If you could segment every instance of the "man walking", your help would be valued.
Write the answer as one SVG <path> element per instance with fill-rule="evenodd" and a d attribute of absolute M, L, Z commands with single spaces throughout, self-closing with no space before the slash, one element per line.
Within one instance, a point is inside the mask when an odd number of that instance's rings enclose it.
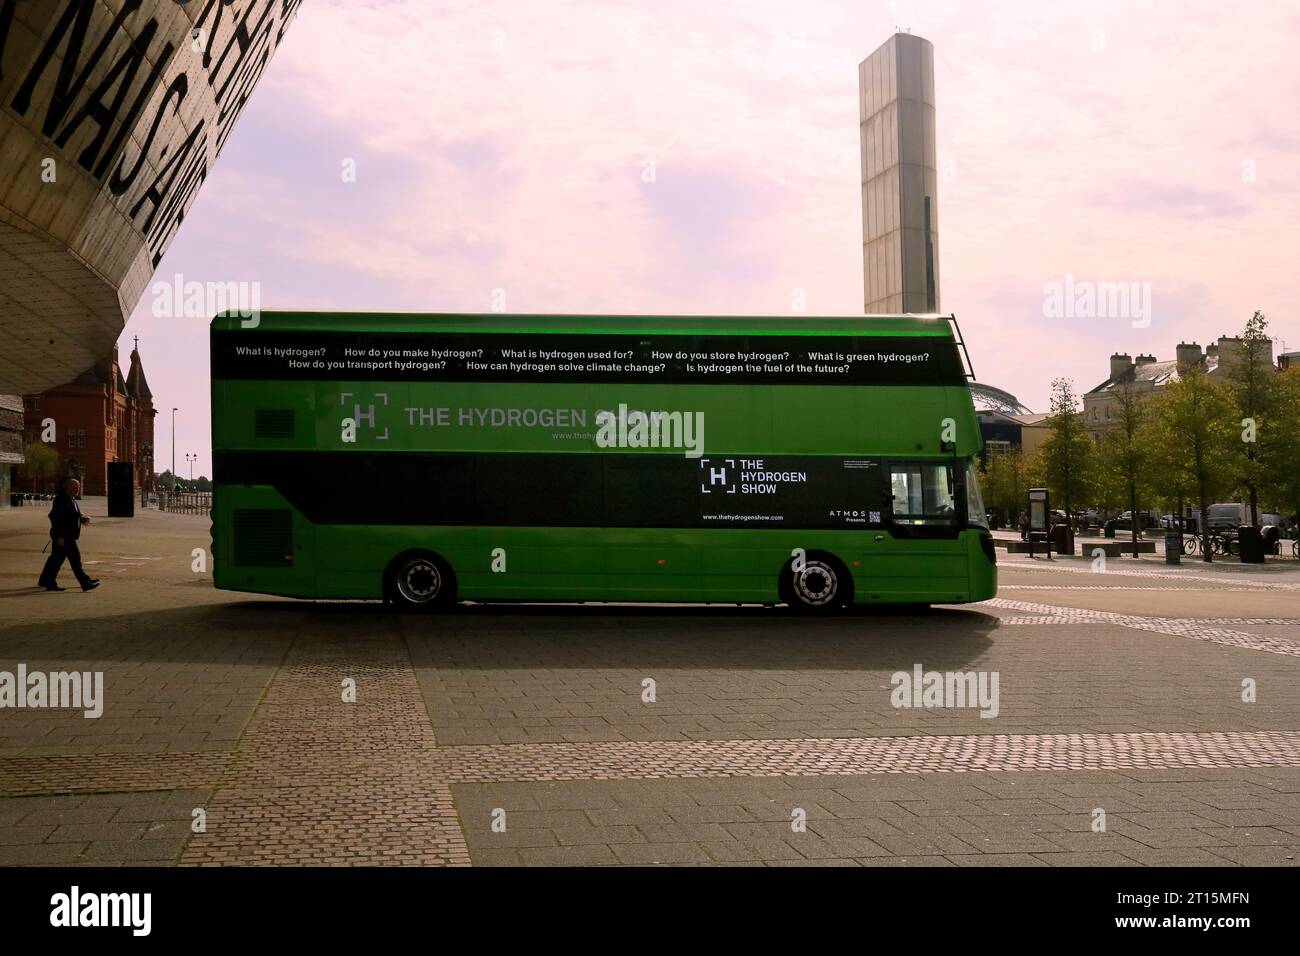
<path fill-rule="evenodd" d="M 89 577 L 83 570 L 77 542 L 82 526 L 90 523 L 89 517 L 82 514 L 76 500 L 81 491 L 78 479 L 67 477 L 62 480 L 59 493 L 55 496 L 49 518 L 51 525 L 52 552 L 43 569 L 38 585 L 49 591 L 61 591 L 66 590 L 57 585 L 56 578 L 66 558 L 74 575 L 84 591 L 93 590 L 100 582 Z"/>

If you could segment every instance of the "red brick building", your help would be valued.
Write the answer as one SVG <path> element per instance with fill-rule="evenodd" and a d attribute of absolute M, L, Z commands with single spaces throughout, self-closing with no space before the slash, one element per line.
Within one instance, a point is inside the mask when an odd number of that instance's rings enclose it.
<path fill-rule="evenodd" d="M 133 461 L 135 486 L 153 490 L 154 419 L 157 414 L 139 357 L 138 346 L 131 352 L 129 372 L 123 377 L 116 344 L 110 356 L 99 362 L 71 382 L 37 395 L 23 396 L 25 441 L 40 441 L 47 428 L 46 423 L 52 420 L 54 440 L 48 443 L 59 455 L 58 476 L 73 475 L 81 478 L 85 495 L 106 495 L 108 462 Z M 24 490 L 44 490 L 28 487 Z"/>
<path fill-rule="evenodd" d="M 12 394 L 0 394 L 0 510 L 5 510 L 10 507 L 12 491 L 17 490 L 16 478 L 18 470 L 23 462 L 24 408 L 21 396 Z"/>

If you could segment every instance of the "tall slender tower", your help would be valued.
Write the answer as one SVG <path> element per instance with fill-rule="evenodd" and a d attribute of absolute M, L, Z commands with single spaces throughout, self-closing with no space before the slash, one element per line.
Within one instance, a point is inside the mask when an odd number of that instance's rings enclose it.
<path fill-rule="evenodd" d="M 908 34 L 895 34 L 859 65 L 860 115 L 864 252 L 864 304 L 866 313 L 935 312 L 940 311 L 936 140 L 933 47 L 928 40 Z"/>

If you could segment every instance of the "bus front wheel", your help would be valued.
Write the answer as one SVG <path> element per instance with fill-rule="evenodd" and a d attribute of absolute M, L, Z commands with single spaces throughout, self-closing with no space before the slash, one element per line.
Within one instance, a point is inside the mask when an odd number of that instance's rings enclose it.
<path fill-rule="evenodd" d="M 800 571 L 795 571 L 793 560 L 787 563 L 781 574 L 779 589 L 781 599 L 792 608 L 806 612 L 825 613 L 841 609 L 852 603 L 852 580 L 847 570 L 839 560 L 828 554 L 816 552 L 809 552 Z"/>
<path fill-rule="evenodd" d="M 454 604 L 456 599 L 456 579 L 448 564 L 438 556 L 429 552 L 413 552 L 398 556 L 387 568 L 384 579 L 384 597 L 387 602 L 401 610 L 412 611 L 429 611 L 445 609 Z"/>

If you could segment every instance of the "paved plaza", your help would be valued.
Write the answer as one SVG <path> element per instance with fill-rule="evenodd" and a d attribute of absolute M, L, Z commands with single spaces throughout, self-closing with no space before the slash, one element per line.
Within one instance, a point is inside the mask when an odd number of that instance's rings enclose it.
<path fill-rule="evenodd" d="M 1172 569 L 1158 556 L 1109 559 L 1100 573 L 1087 558 L 1032 559 L 1000 552 L 1000 595 L 980 605 L 807 619 L 760 607 L 471 606 L 448 616 L 396 616 L 377 604 L 301 602 L 215 591 L 193 552 L 210 546 L 208 518 L 143 511 L 133 519 L 106 519 L 103 499 L 89 499 L 82 551 L 101 588 L 51 593 L 35 588 L 48 528 L 44 507 L 0 513 L 0 672 L 103 671 L 103 716 L 90 720 L 74 709 L 0 709 L 0 864 L 801 865 L 1294 865 L 1300 856 L 1300 562 L 1287 558 L 1259 567 L 1191 559 Z M 894 707 L 892 674 L 920 670 L 997 675 L 996 717 L 974 705 Z"/>

